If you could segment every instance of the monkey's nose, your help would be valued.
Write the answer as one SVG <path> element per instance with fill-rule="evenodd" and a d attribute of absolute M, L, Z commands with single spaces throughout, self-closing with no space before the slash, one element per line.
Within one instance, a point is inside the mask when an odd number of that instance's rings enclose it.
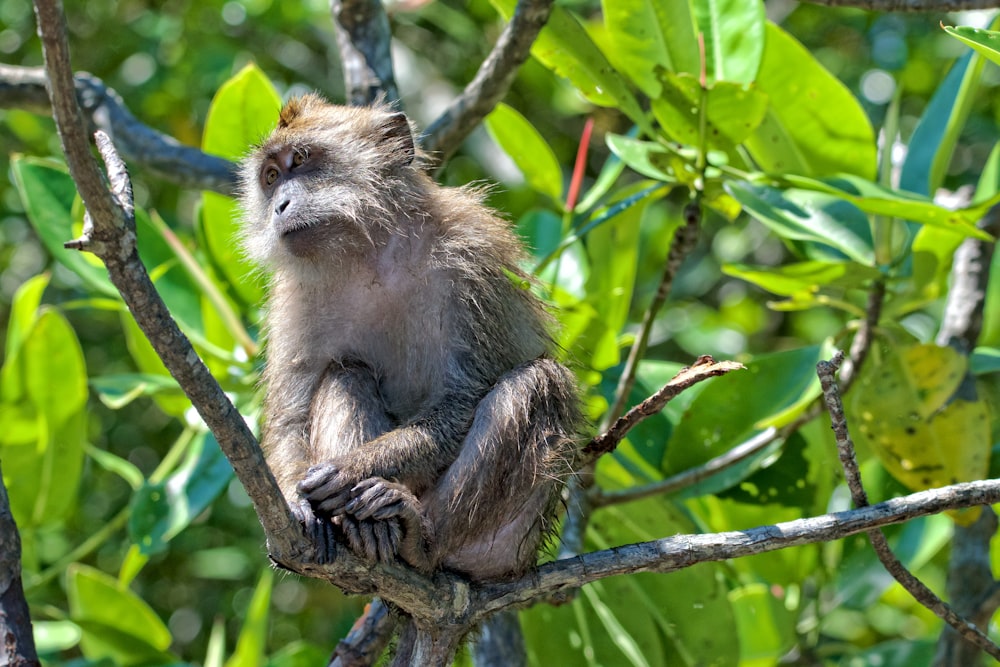
<path fill-rule="evenodd" d="M 285 199 L 276 206 L 274 210 L 275 214 L 280 215 L 286 210 L 291 203 L 291 199 Z"/>

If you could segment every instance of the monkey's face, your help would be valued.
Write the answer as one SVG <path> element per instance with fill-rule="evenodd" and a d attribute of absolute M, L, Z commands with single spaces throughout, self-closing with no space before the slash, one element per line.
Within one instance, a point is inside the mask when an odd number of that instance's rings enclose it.
<path fill-rule="evenodd" d="M 348 108 L 329 104 L 312 95 L 292 101 L 282 110 L 278 128 L 242 164 L 241 201 L 244 212 L 243 245 L 250 258 L 262 264 L 277 264 L 288 256 L 312 262 L 323 262 L 376 247 L 395 226 L 400 202 L 414 182 L 412 165 L 414 150 L 409 125 L 402 114 L 383 108 Z"/>

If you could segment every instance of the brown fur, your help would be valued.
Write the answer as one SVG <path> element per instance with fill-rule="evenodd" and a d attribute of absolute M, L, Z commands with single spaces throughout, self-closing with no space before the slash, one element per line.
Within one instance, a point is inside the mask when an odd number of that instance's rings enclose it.
<path fill-rule="evenodd" d="M 271 276 L 266 331 L 268 352 L 263 443 L 269 464 L 289 502 L 331 555 L 336 542 L 345 542 L 362 556 L 385 561 L 398 557 L 426 571 L 442 566 L 478 579 L 516 575 L 533 564 L 560 489 L 571 469 L 578 412 L 575 383 L 571 373 L 550 358 L 549 320 L 537 299 L 517 282 L 522 249 L 507 225 L 484 206 L 476 190 L 440 188 L 424 174 L 406 117 L 385 107 L 345 108 L 310 95 L 287 103 L 275 132 L 245 161 L 242 171 L 243 247 Z"/>

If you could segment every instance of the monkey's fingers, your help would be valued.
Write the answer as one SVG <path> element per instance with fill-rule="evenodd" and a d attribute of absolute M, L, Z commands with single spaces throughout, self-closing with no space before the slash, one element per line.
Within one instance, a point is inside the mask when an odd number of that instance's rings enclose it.
<path fill-rule="evenodd" d="M 340 492 L 327 497 L 319 495 L 318 492 L 308 497 L 313 506 L 314 510 L 318 513 L 334 516 L 343 514 L 347 505 L 351 500 L 351 492 L 349 488 Z"/>
<path fill-rule="evenodd" d="M 317 551 L 317 561 L 322 564 L 332 563 L 336 557 L 336 542 L 333 523 L 327 518 L 315 516 L 308 502 L 303 500 L 297 503 L 292 503 L 290 507 L 293 515 L 303 524 L 306 534 L 312 541 Z"/>
<path fill-rule="evenodd" d="M 377 543 L 378 558 L 381 563 L 394 563 L 401 532 L 397 521 L 391 520 L 373 522 L 374 535 Z"/>
<path fill-rule="evenodd" d="M 303 479 L 298 483 L 297 488 L 303 495 L 307 495 L 315 491 L 338 477 L 340 472 L 339 467 L 331 462 L 326 462 L 309 467 Z"/>
<path fill-rule="evenodd" d="M 359 519 L 366 519 L 373 518 L 381 520 L 396 516 L 402 511 L 405 500 L 410 497 L 410 493 L 403 487 L 380 478 L 370 478 L 359 483 L 351 490 L 357 496 L 344 507 L 345 511 L 354 515 Z"/>

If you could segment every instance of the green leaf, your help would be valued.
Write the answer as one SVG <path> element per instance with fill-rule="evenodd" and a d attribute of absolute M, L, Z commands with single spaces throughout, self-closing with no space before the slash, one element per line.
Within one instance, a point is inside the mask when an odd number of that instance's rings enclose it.
<path fill-rule="evenodd" d="M 257 586 L 252 597 L 242 629 L 238 638 L 235 651 L 231 658 L 227 661 L 225 667 L 256 667 L 263 662 L 268 633 L 268 617 L 273 581 L 273 571 L 269 568 L 264 568 Z"/>
<path fill-rule="evenodd" d="M 1000 32 L 991 30 L 962 26 L 955 27 L 949 26 L 942 26 L 945 32 L 967 45 L 996 64 L 1000 64 Z"/>
<path fill-rule="evenodd" d="M 765 583 L 753 583 L 729 592 L 728 596 L 736 622 L 738 642 L 740 649 L 740 664 L 757 664 L 753 661 L 767 661 L 760 664 L 775 664 L 795 645 L 797 636 L 794 616 L 774 597 Z"/>
<path fill-rule="evenodd" d="M 251 63 L 223 85 L 216 94 L 209 109 L 202 145 L 203 150 L 230 159 L 238 159 L 245 155 L 253 144 L 260 142 L 274 126 L 281 106 L 280 96 L 262 71 Z M 199 217 L 200 230 L 211 258 L 241 300 L 249 305 L 259 303 L 264 295 L 259 282 L 251 277 L 254 268 L 242 257 L 237 241 L 239 213 L 234 199 L 205 191 Z"/>
<path fill-rule="evenodd" d="M 925 196 L 901 190 L 895 190 L 851 175 L 841 175 L 823 180 L 791 175 L 777 177 L 777 180 L 800 189 L 826 193 L 852 203 L 866 213 L 891 217 L 949 230 L 965 236 L 971 236 L 985 240 L 993 240 L 989 234 L 977 228 L 976 224 L 993 204 L 998 202 L 995 198 L 965 209 L 951 210 L 938 205 Z"/>
<path fill-rule="evenodd" d="M 768 110 L 761 124 L 747 140 L 746 145 L 754 159 L 766 171 L 822 176 L 840 173 L 850 173 L 872 180 L 876 177 L 876 149 L 874 131 L 862 107 L 846 87 L 832 75 L 796 40 L 776 25 L 768 23 L 764 53 L 755 87 L 770 98 Z"/>
<path fill-rule="evenodd" d="M 670 160 L 677 155 L 657 142 L 639 140 L 628 136 L 609 133 L 605 139 L 609 149 L 627 165 L 640 174 L 658 180 L 668 182 L 676 182 L 676 177 L 671 171 Z"/>
<path fill-rule="evenodd" d="M 693 5 L 698 27 L 704 36 L 707 75 L 710 80 L 750 84 L 757 76 L 765 46 L 765 35 L 766 23 L 764 3 L 758 0 L 693 0 Z"/>
<path fill-rule="evenodd" d="M 970 371 L 976 374 L 981 374 L 992 373 L 1000 371 L 1000 349 L 987 347 L 977 347 L 970 359 Z"/>
<path fill-rule="evenodd" d="M 726 183 L 726 191 L 757 219 L 784 238 L 825 244 L 840 251 L 857 262 L 870 265 L 873 261 L 874 255 L 866 218 L 857 211 L 853 226 L 844 207 L 853 207 L 842 202 L 837 198 L 819 193 L 779 189 L 742 181 L 735 181 Z"/>
<path fill-rule="evenodd" d="M 800 293 L 816 293 L 823 287 L 846 288 L 864 287 L 867 282 L 880 277 L 880 272 L 875 268 L 854 262 L 841 262 L 807 261 L 772 267 L 756 267 L 740 264 L 727 264 L 722 267 L 723 273 L 749 282 L 780 296 L 790 296 Z"/>
<path fill-rule="evenodd" d="M 141 373 L 145 375 L 158 375 L 164 378 L 163 384 L 173 383 L 177 388 L 177 392 L 160 391 L 151 394 L 154 400 L 161 409 L 168 414 L 181 418 L 191 406 L 190 402 L 170 375 L 163 363 L 129 312 L 123 312 L 120 318 L 127 348 L 133 360 Z"/>
<path fill-rule="evenodd" d="M 76 186 L 63 166 L 53 161 L 29 157 L 16 157 L 10 162 L 15 182 L 30 222 L 49 253 L 59 262 L 79 276 L 87 286 L 103 294 L 118 298 L 118 292 L 108 279 L 106 270 L 98 259 L 91 254 L 63 248 L 63 243 L 79 236 L 81 229 L 73 229 L 73 208 L 76 195 Z"/>
<path fill-rule="evenodd" d="M 649 134 L 652 134 L 648 119 L 623 77 L 614 69 L 575 16 L 561 6 L 555 5 L 548 21 L 532 46 L 531 54 L 548 68 L 571 82 L 590 101 L 601 106 L 616 107 Z M 490 0 L 507 21 L 512 16 L 517 0 Z"/>
<path fill-rule="evenodd" d="M 748 137 L 761 124 L 768 109 L 768 97 L 756 89 L 729 82 L 716 82 L 707 90 L 705 103 L 707 111 L 706 138 L 708 147 L 724 151 L 731 151 Z M 652 108 L 661 129 L 673 139 L 681 143 L 694 146 L 700 145 L 700 109 L 702 102 L 702 88 L 694 75 L 666 73 L 662 78 L 664 84 L 661 98 L 652 101 Z"/>
<path fill-rule="evenodd" d="M 984 61 L 974 53 L 970 52 L 956 62 L 936 90 L 910 139 L 906 156 L 900 175 L 900 188 L 931 197 L 942 184 L 961 130 L 964 126 L 976 97 Z"/>
<path fill-rule="evenodd" d="M 50 275 L 46 273 L 29 279 L 17 289 L 12 300 L 8 324 L 4 365 L 0 370 L 0 400 L 9 403 L 19 402 L 24 399 L 25 387 L 23 368 L 19 360 L 22 346 L 36 323 L 42 295 L 49 282 Z"/>
<path fill-rule="evenodd" d="M 613 46 L 613 60 L 651 100 L 660 97 L 662 85 L 657 72 L 660 68 L 673 72 L 698 73 L 700 69 L 696 24 L 690 3 L 685 1 L 661 2 L 654 0 L 602 0 L 602 9 L 609 36 Z"/>
<path fill-rule="evenodd" d="M 84 656 L 91 660 L 110 659 L 116 664 L 126 667 L 154 661 L 165 662 L 175 660 L 167 652 L 171 642 L 171 635 L 166 626 L 147 603 L 130 590 L 102 572 L 81 564 L 72 564 L 67 571 L 67 593 L 71 620 L 83 629 L 81 645 Z"/>
<path fill-rule="evenodd" d="M 134 495 L 128 525 L 130 540 L 140 548 L 141 553 L 148 555 L 157 553 L 165 549 L 168 542 L 183 530 L 206 508 L 210 505 L 227 486 L 233 475 L 232 469 L 220 449 L 214 437 L 209 433 L 203 433 L 193 440 L 180 467 L 166 479 L 159 483 L 147 483 Z"/>
<path fill-rule="evenodd" d="M 57 311 L 44 308 L 22 348 L 27 394 L 40 413 L 44 414 L 54 429 L 85 407 L 88 395 L 86 367 L 82 348 L 69 322 Z"/>
<path fill-rule="evenodd" d="M 546 195 L 559 205 L 562 201 L 563 181 L 560 165 L 550 146 L 527 119 L 510 106 L 500 103 L 485 119 L 486 129 L 494 140 L 515 163 L 524 175 L 527 182 L 533 189 Z"/>
<path fill-rule="evenodd" d="M 82 633 L 80 627 L 69 621 L 51 621 L 33 620 L 32 624 L 35 643 L 37 652 L 41 655 L 53 654 L 71 649 L 79 644 Z"/>
<path fill-rule="evenodd" d="M 116 474 L 128 483 L 133 490 L 139 489 L 144 481 L 144 477 L 140 469 L 127 460 L 107 451 L 88 445 L 85 449 L 87 454 L 99 465 L 106 470 Z"/>
<path fill-rule="evenodd" d="M 855 387 L 848 396 L 848 415 L 855 428 L 856 438 L 874 451 L 885 468 L 900 482 L 915 491 L 984 478 L 988 471 L 992 443 L 988 405 L 977 394 L 974 381 L 968 374 L 968 359 L 952 348 L 926 344 L 914 344 L 880 336 L 872 348 L 870 362 L 863 367 Z M 960 521 L 975 520 L 969 513 Z"/>

